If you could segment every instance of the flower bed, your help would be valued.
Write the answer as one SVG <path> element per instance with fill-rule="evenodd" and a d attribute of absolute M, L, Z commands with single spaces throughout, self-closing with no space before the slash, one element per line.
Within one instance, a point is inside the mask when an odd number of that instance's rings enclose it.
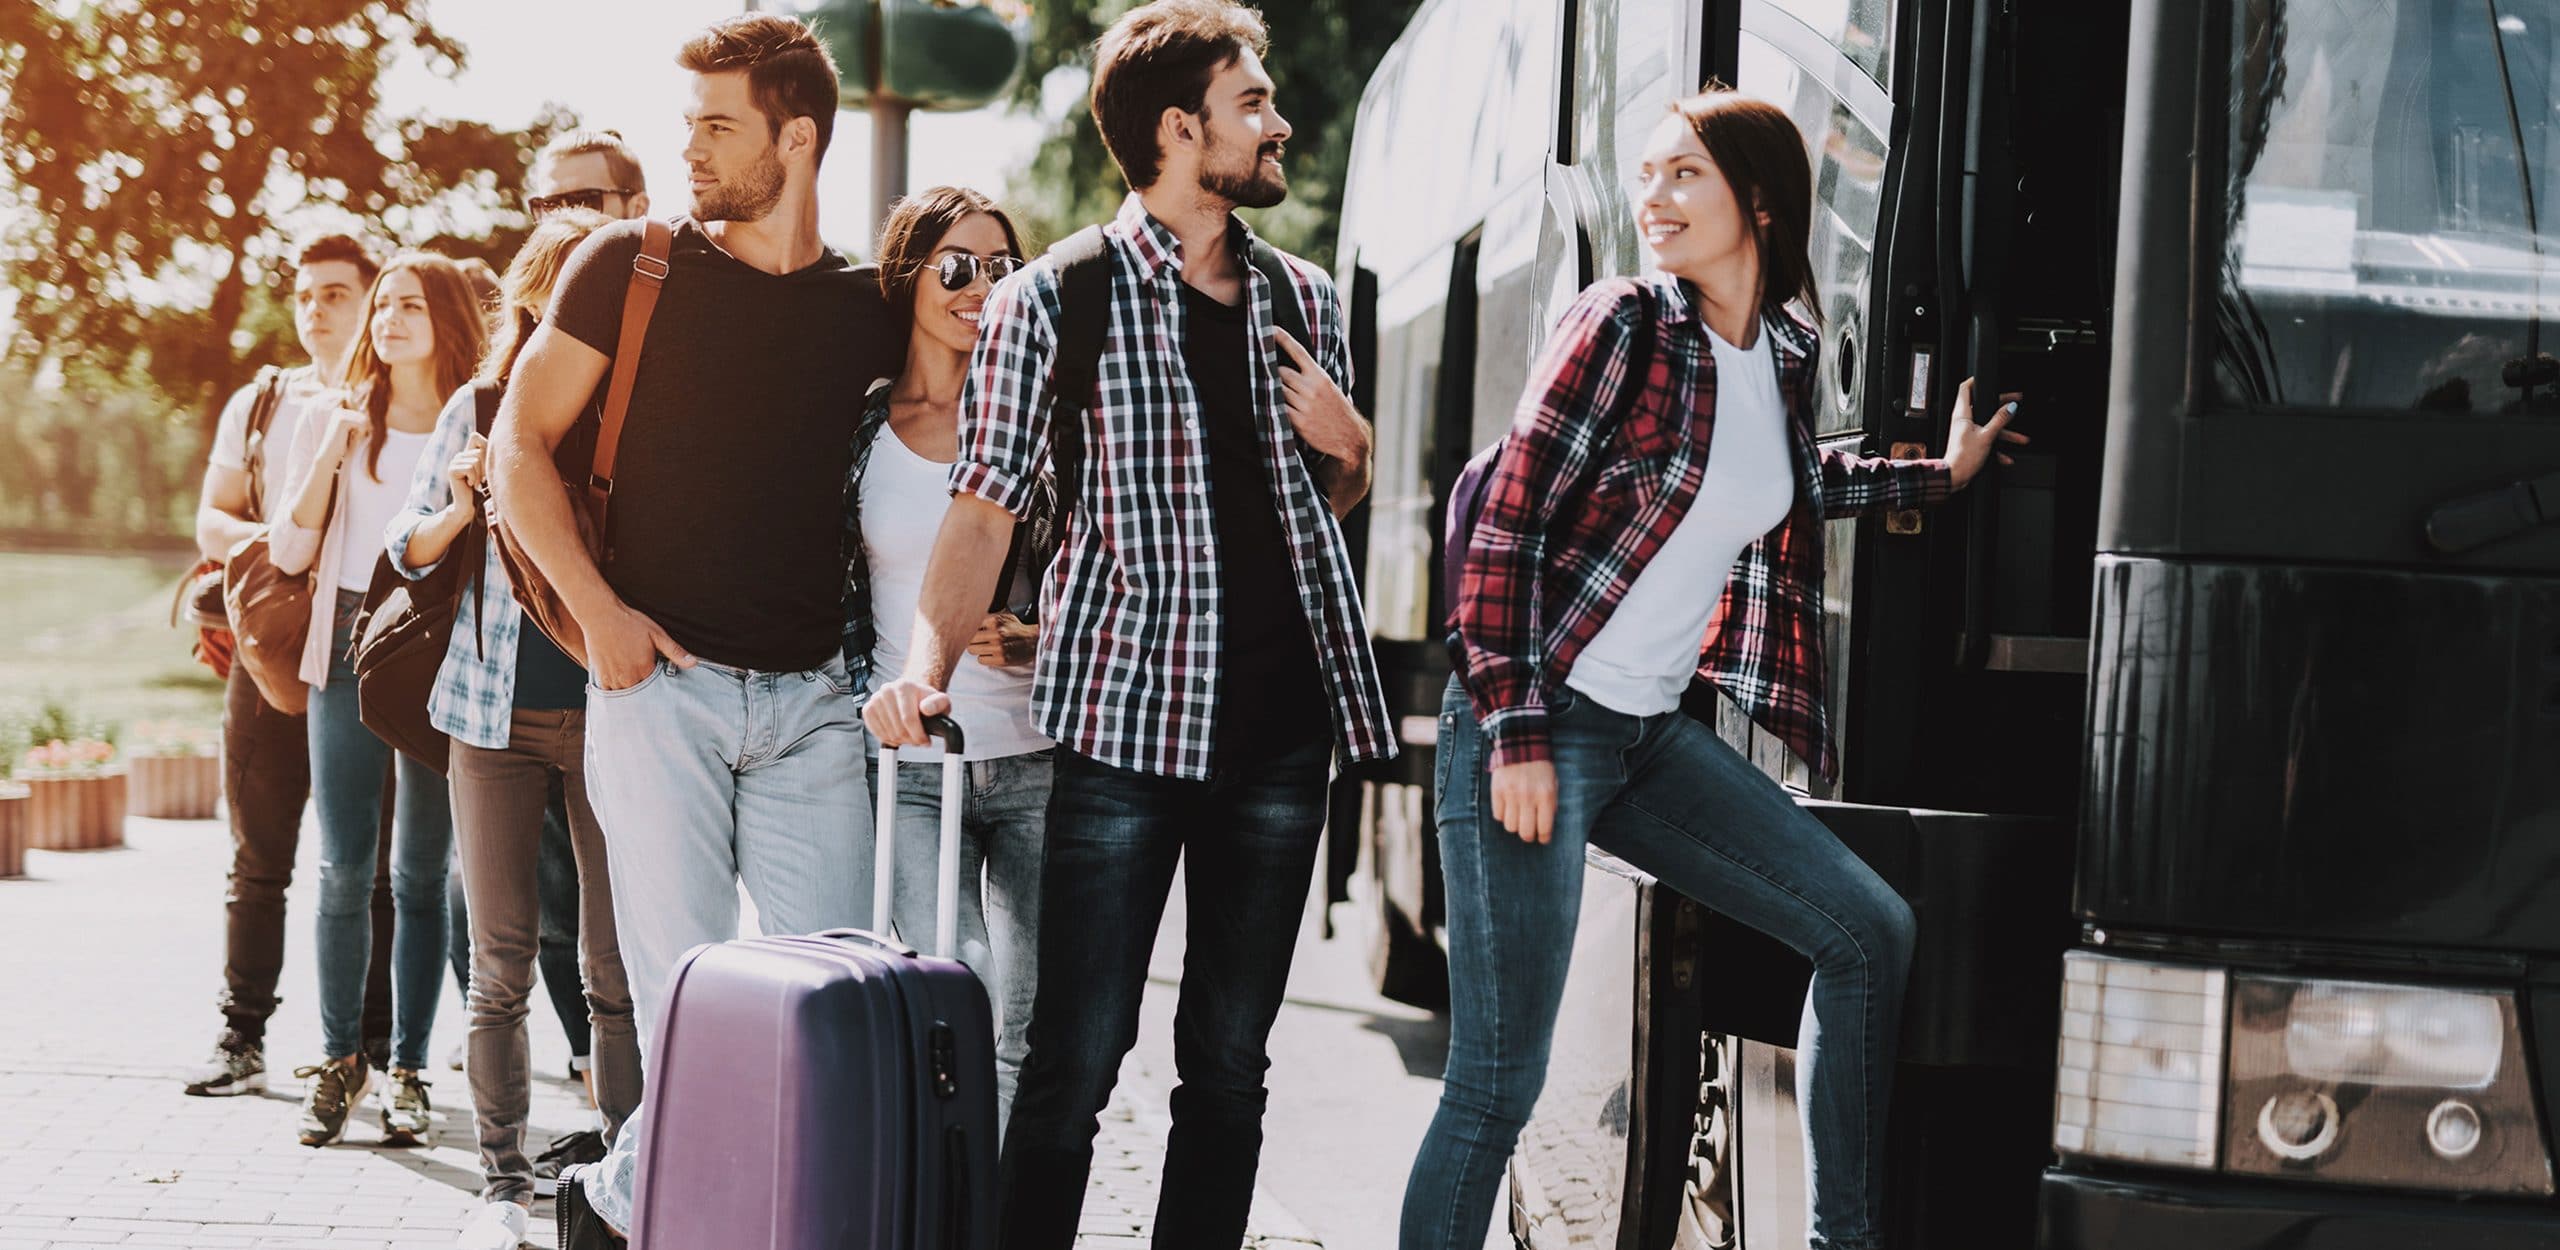
<path fill-rule="evenodd" d="M 128 809 L 131 815 L 164 819 L 208 819 L 216 816 L 222 777 L 217 738 L 209 731 L 165 724 L 148 724 L 135 727 L 125 741 Z"/>
<path fill-rule="evenodd" d="M 89 850 L 122 846 L 126 806 L 126 778 L 123 768 L 116 766 L 114 745 L 94 738 L 67 742 L 58 739 L 29 750 L 18 768 L 19 779 L 30 791 L 27 847 L 43 850 Z"/>
<path fill-rule="evenodd" d="M 25 786 L 0 780 L 0 879 L 24 875 L 24 854 L 28 845 L 29 814 L 32 805 L 30 792 Z"/>

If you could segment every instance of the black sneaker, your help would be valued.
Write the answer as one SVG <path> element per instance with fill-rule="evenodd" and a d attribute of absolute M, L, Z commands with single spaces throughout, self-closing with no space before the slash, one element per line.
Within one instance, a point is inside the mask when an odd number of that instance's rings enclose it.
<path fill-rule="evenodd" d="M 601 1162 L 606 1155 L 606 1146 L 600 1132 L 588 1130 L 575 1132 L 552 1139 L 548 1148 L 536 1156 L 534 1164 L 536 1194 L 543 1196 L 556 1196 L 556 1188 L 561 1174 L 568 1168 Z"/>
<path fill-rule="evenodd" d="M 185 1095 L 201 1097 L 227 1097 L 262 1092 L 268 1085 L 262 1045 L 231 1029 L 226 1029 L 217 1041 L 212 1053 L 203 1065 L 188 1074 L 184 1088 Z"/>
<path fill-rule="evenodd" d="M 373 1069 L 359 1056 L 350 1056 L 355 1061 L 339 1060 L 295 1069 L 295 1075 L 310 1081 L 299 1122 L 299 1140 L 304 1146 L 321 1147 L 336 1141 L 342 1134 L 350 1112 L 373 1086 Z"/>
<path fill-rule="evenodd" d="M 589 1206 L 580 1177 L 590 1165 L 572 1165 L 561 1169 L 554 1208 L 558 1233 L 557 1250 L 617 1250 L 628 1245 L 626 1239 L 612 1230 Z"/>

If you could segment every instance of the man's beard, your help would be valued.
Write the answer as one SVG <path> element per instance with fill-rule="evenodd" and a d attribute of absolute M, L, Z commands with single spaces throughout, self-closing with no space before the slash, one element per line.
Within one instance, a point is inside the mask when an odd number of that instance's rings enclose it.
<path fill-rule="evenodd" d="M 695 219 L 702 222 L 729 221 L 758 221 L 769 215 L 779 203 L 785 184 L 785 173 L 774 147 L 770 146 L 735 182 L 724 180 L 696 196 Z"/>
<path fill-rule="evenodd" d="M 1204 160 L 1199 183 L 1205 192 L 1229 201 L 1242 208 L 1259 209 L 1273 207 L 1286 199 L 1288 192 L 1285 176 L 1276 170 L 1266 172 L 1262 163 L 1263 155 L 1278 153 L 1278 144 L 1257 147 L 1246 171 L 1238 172 L 1216 169 Z M 1214 159 L 1221 150 L 1213 137 L 1204 154 Z"/>

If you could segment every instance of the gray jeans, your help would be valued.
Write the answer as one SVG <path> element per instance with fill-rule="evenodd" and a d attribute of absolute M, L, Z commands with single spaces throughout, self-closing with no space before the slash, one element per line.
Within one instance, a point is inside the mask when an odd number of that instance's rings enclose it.
<path fill-rule="evenodd" d="M 532 1204 L 535 1176 L 525 1150 L 529 1071 L 526 1019 L 540 930 L 538 860 L 552 779 L 562 779 L 578 881 L 581 972 L 593 1034 L 592 1071 L 608 1140 L 619 1131 L 641 1097 L 641 1068 L 632 1001 L 615 930 L 604 838 L 588 802 L 583 764 L 585 712 L 517 710 L 512 717 L 509 747 L 492 750 L 454 742 L 451 771 L 452 806 L 471 929 L 470 1028 L 467 1066 L 485 1181 L 483 1200 Z"/>
<path fill-rule="evenodd" d="M 1045 848 L 1046 813 L 1055 750 L 967 762 L 968 790 L 962 812 L 961 906 L 957 957 L 981 975 L 998 1014 L 997 1063 L 999 1141 L 1009 1114 L 1027 1041 L 1036 977 L 1040 884 Z M 938 850 L 943 764 L 901 762 L 898 781 L 892 925 L 901 939 L 920 948 L 931 942 L 936 926 Z M 877 794 L 877 740 L 866 754 L 866 775 Z"/>

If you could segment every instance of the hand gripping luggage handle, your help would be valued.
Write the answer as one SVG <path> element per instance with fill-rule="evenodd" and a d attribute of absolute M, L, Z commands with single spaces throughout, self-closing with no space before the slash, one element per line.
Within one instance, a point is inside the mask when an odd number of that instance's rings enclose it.
<path fill-rule="evenodd" d="M 952 959 L 956 953 L 962 803 L 966 795 L 964 732 L 955 720 L 945 714 L 924 717 L 925 732 L 944 741 L 934 955 Z M 884 743 L 880 749 L 875 827 L 875 868 L 872 931 L 884 935 L 891 933 L 895 833 L 897 749 Z"/>

